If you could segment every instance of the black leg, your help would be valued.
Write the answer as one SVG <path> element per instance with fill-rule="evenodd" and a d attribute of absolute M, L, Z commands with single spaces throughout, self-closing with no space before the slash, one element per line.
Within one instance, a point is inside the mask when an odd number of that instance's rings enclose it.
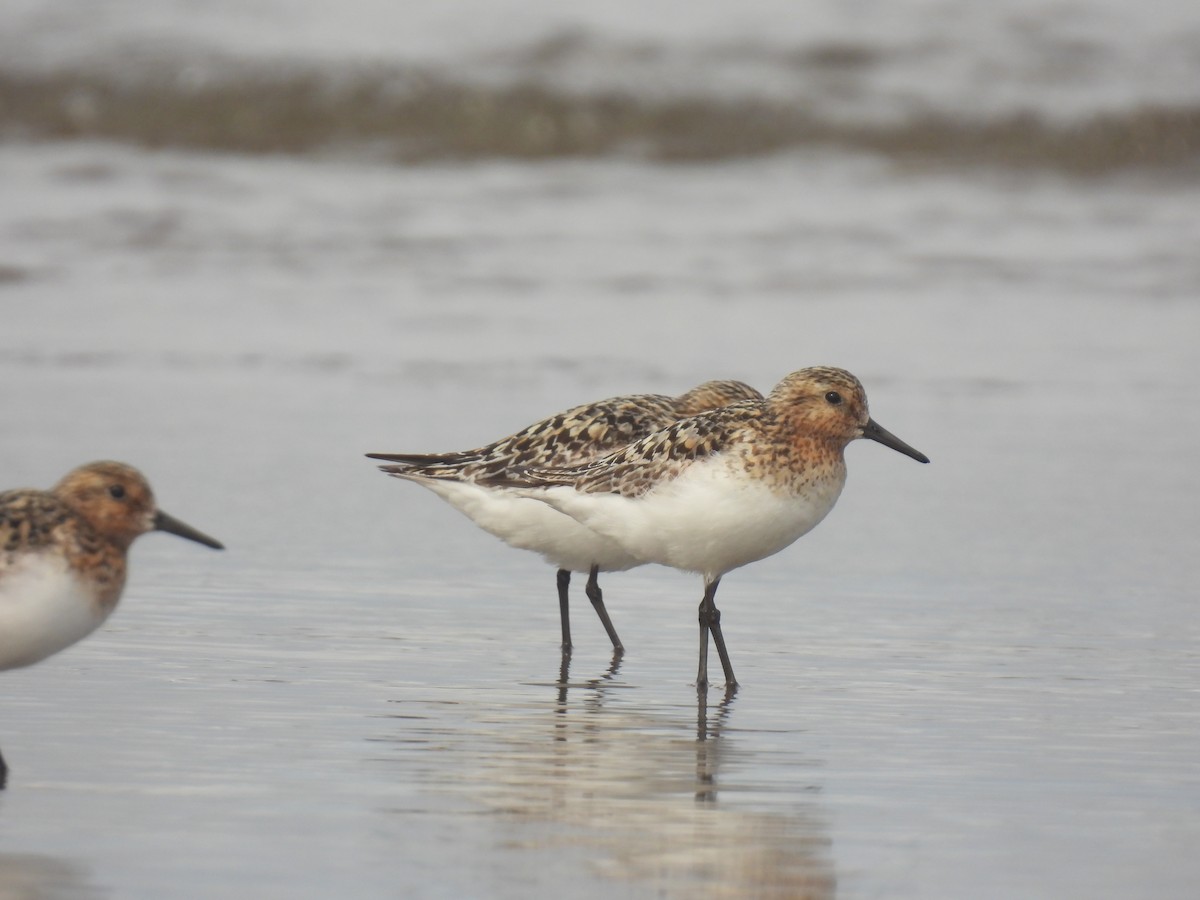
<path fill-rule="evenodd" d="M 719 656 L 726 679 L 727 688 L 735 688 L 737 684 L 729 658 L 720 625 L 720 613 L 715 604 L 715 594 L 720 581 L 719 577 L 710 583 L 706 583 L 704 596 L 699 607 L 700 642 L 699 663 L 697 682 L 698 691 L 706 690 L 708 686 L 707 668 L 708 638 L 710 631 Z"/>
<path fill-rule="evenodd" d="M 713 606 L 712 611 L 713 615 L 710 625 L 713 641 L 717 649 L 726 680 L 726 690 L 738 688 L 738 684 L 735 678 L 720 625 L 720 611 Z"/>
<path fill-rule="evenodd" d="M 598 584 L 598 565 L 593 565 L 590 570 L 589 577 L 585 591 L 604 627 L 609 637 L 615 652 L 622 653 L 624 649 L 604 605 L 602 592 Z"/>
<path fill-rule="evenodd" d="M 8 769 L 1 753 L 0 755 L 0 790 L 4 789 L 7 779 Z"/>
<path fill-rule="evenodd" d="M 709 625 L 711 618 L 710 608 L 713 603 L 712 598 L 719 580 L 710 585 L 706 582 L 704 596 L 699 606 L 698 615 L 700 634 L 698 674 L 696 684 L 698 692 L 705 692 L 708 687 L 707 664 L 709 636 Z"/>
<path fill-rule="evenodd" d="M 562 652 L 569 654 L 572 649 L 569 616 L 569 604 L 568 593 L 571 574 L 569 570 L 559 569 L 557 573 L 557 583 L 559 599 L 562 634 Z"/>

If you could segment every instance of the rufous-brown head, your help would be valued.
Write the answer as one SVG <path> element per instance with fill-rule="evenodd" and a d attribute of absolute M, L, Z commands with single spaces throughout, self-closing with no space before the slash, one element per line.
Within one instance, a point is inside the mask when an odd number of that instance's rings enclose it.
<path fill-rule="evenodd" d="M 811 367 L 791 373 L 772 390 L 766 403 L 780 415 L 796 421 L 807 437 L 821 436 L 830 442 L 844 446 L 857 438 L 867 438 L 878 442 L 923 463 L 930 462 L 927 457 L 883 428 L 870 417 L 865 390 L 857 378 L 846 370 L 833 367 Z"/>
<path fill-rule="evenodd" d="M 63 477 L 52 491 L 103 538 L 125 549 L 140 535 L 153 530 L 165 531 L 216 549 L 225 549 L 219 542 L 158 509 L 151 489 L 145 477 L 136 469 L 126 464 L 113 461 L 98 461 L 76 468 Z"/>

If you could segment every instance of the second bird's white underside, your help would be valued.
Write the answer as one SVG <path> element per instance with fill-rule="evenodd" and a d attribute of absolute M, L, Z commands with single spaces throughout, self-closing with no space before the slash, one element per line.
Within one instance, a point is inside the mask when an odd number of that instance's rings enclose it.
<path fill-rule="evenodd" d="M 0 670 L 28 666 L 62 650 L 85 637 L 101 625 L 108 616 L 80 578 L 68 568 L 66 561 L 59 553 L 47 552 L 23 557 L 4 571 L 0 584 Z"/>
<path fill-rule="evenodd" d="M 409 476 L 413 480 L 432 491 L 483 529 L 513 547 L 538 553 L 557 568 L 586 573 L 595 564 L 602 571 L 623 571 L 642 564 L 643 560 L 627 552 L 616 542 L 599 534 L 568 516 L 537 500 L 525 498 L 508 489 L 483 487 L 471 482 Z"/>
<path fill-rule="evenodd" d="M 808 486 L 801 495 L 781 492 L 732 468 L 718 456 L 701 464 L 693 465 L 672 481 L 662 483 L 640 498 L 630 498 L 611 493 L 582 493 L 568 486 L 528 491 L 528 496 L 537 497 L 645 560 L 701 574 L 708 580 L 782 550 L 817 525 L 833 507 L 845 482 L 844 468 Z"/>

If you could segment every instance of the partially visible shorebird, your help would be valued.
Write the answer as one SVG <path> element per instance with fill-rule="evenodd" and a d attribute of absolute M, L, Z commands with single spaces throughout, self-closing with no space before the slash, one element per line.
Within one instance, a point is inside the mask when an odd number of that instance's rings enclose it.
<path fill-rule="evenodd" d="M 737 685 L 725 646 L 714 594 L 725 573 L 778 552 L 815 527 L 833 507 L 846 481 L 844 450 L 853 439 L 869 438 L 926 464 L 928 458 L 878 425 L 869 415 L 865 392 L 859 380 L 841 368 L 817 367 L 796 371 L 782 380 L 765 399 L 738 403 L 679 420 L 607 456 L 573 467 L 529 465 L 510 467 L 487 478 L 491 486 L 518 488 L 522 496 L 538 499 L 615 543 L 632 557 L 703 575 L 704 595 L 699 608 L 700 647 L 697 688 L 706 689 L 708 638 L 711 631 L 730 689 Z"/>
<path fill-rule="evenodd" d="M 539 553 L 556 568 L 563 652 L 572 650 L 568 595 L 571 572 L 588 572 L 586 592 L 617 653 L 624 649 L 606 609 L 598 582 L 598 572 L 623 571 L 643 563 L 642 559 L 546 505 L 484 483 L 514 467 L 560 467 L 577 465 L 607 454 L 686 416 L 745 400 L 761 399 L 761 393 L 740 381 L 718 380 L 704 383 L 677 397 L 654 394 L 622 396 L 577 406 L 533 424 L 512 435 L 473 450 L 435 454 L 369 453 L 367 457 L 394 463 L 379 468 L 387 474 L 421 484 L 452 505 L 480 527 L 514 547 Z"/>
<path fill-rule="evenodd" d="M 99 461 L 72 470 L 50 491 L 19 489 L 0 492 L 0 671 L 34 664 L 84 638 L 100 626 L 115 609 L 125 584 L 128 548 L 137 537 L 152 530 L 165 531 L 219 550 L 222 544 L 158 509 L 148 481 L 135 468 L 119 462 Z M 8 769 L 0 755 L 0 789 L 5 785 Z"/>

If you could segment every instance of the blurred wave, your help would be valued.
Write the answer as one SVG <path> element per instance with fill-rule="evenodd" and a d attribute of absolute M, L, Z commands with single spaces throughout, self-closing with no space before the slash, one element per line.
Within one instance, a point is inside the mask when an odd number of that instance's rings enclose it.
<path fill-rule="evenodd" d="M 878 52 L 862 45 L 819 45 L 776 58 L 804 89 L 741 91 L 677 79 L 636 84 L 552 77 L 577 48 L 569 41 L 547 42 L 524 52 L 519 77 L 458 77 L 450 67 L 297 63 L 268 65 L 205 57 L 172 62 L 133 60 L 122 66 L 77 64 L 46 70 L 0 67 L 0 140 L 109 140 L 137 146 L 251 154 L 358 156 L 404 163 L 495 158 L 526 159 L 621 156 L 664 162 L 715 161 L 810 150 L 874 154 L 908 164 L 1040 169 L 1087 175 L 1120 171 L 1192 169 L 1200 160 L 1200 101 L 1144 101 L 1113 109 L 1065 116 L 1032 107 L 975 111 L 923 104 L 890 104 L 856 83 L 855 74 L 879 65 Z M 760 62 L 761 54 L 749 46 L 743 56 Z"/>

